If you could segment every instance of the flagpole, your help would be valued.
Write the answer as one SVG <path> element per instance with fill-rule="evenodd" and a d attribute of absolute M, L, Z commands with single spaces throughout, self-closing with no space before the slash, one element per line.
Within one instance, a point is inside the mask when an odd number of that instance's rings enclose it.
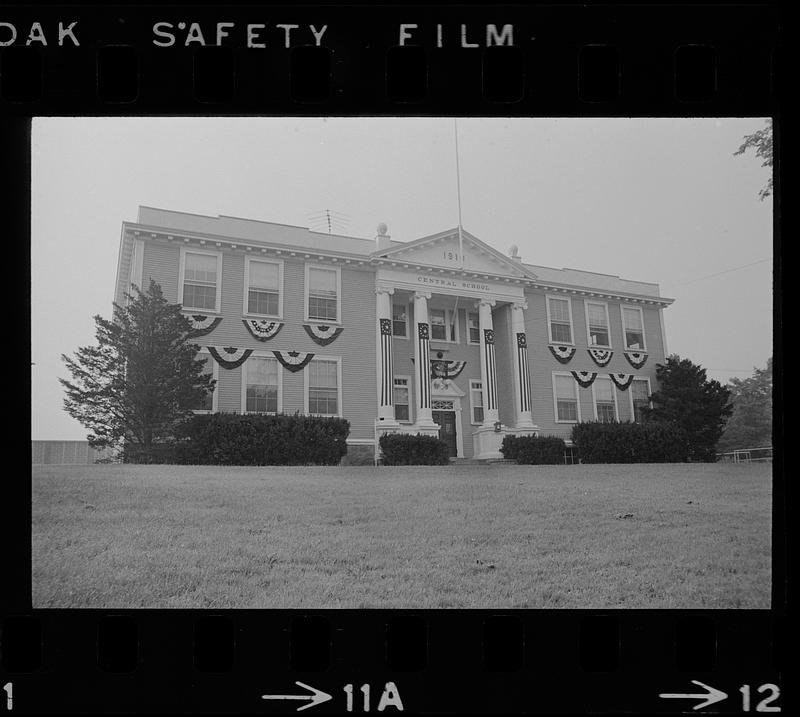
<path fill-rule="evenodd" d="M 458 216 L 459 259 L 460 266 L 462 270 L 464 266 L 463 253 L 462 220 L 461 191 L 458 140 L 457 118 L 454 117 L 454 127 L 455 149 L 456 168 L 457 190 Z"/>

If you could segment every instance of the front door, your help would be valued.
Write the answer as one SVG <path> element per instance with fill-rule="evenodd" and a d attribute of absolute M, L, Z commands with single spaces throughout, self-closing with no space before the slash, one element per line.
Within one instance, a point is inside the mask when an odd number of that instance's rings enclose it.
<path fill-rule="evenodd" d="M 438 411 L 432 411 L 432 420 L 439 425 L 439 438 L 447 443 L 449 450 L 450 457 L 457 457 L 456 414 L 454 410 L 442 410 Z"/>

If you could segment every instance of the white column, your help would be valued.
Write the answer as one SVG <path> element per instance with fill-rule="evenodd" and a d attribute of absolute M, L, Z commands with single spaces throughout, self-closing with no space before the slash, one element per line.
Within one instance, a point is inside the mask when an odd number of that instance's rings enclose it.
<path fill-rule="evenodd" d="M 511 336 L 514 376 L 514 385 L 516 428 L 533 428 L 530 376 L 527 351 L 527 341 L 525 329 L 524 311 L 528 307 L 526 302 L 511 304 Z"/>
<path fill-rule="evenodd" d="M 438 426 L 432 420 L 429 346 L 430 332 L 428 313 L 427 300 L 431 298 L 431 294 L 424 292 L 414 292 L 414 347 L 416 382 L 416 426 L 427 427 Z"/>
<path fill-rule="evenodd" d="M 497 403 L 497 391 L 494 334 L 492 316 L 492 308 L 495 304 L 495 300 L 481 299 L 478 303 L 479 317 L 480 351 L 482 390 L 484 413 L 484 426 L 493 426 L 499 419 Z"/>
<path fill-rule="evenodd" d="M 393 363 L 392 330 L 392 306 L 391 297 L 394 292 L 394 288 L 376 287 L 376 349 L 378 409 L 377 418 L 379 425 L 396 425 L 393 402 L 394 374 Z"/>

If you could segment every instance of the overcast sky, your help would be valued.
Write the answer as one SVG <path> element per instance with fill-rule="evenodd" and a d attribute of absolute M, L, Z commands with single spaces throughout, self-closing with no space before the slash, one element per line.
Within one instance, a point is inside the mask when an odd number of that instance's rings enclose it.
<path fill-rule="evenodd" d="M 32 138 L 32 439 L 84 439 L 87 431 L 62 410 L 63 390 L 56 378 L 69 377 L 59 357 L 94 342 L 94 314 L 111 315 L 121 222 L 136 220 L 138 205 L 211 215 L 228 215 L 324 229 L 310 218 L 326 208 L 348 217 L 340 233 L 373 238 L 377 224 L 385 221 L 394 240 L 409 241 L 458 225 L 453 119 L 418 118 L 318 119 L 212 118 L 35 118 Z M 545 266 L 577 268 L 657 283 L 676 303 L 664 310 L 668 349 L 707 367 L 709 376 L 724 382 L 733 376 L 744 377 L 765 364 L 772 351 L 772 200 L 759 201 L 757 194 L 770 174 L 751 153 L 734 158 L 743 136 L 765 126 L 764 119 L 458 119 L 463 228 L 504 253 L 515 243 L 524 261 Z"/>

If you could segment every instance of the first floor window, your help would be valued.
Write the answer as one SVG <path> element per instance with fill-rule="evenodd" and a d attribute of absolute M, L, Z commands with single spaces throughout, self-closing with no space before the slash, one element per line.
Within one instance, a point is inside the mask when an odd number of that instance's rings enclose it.
<path fill-rule="evenodd" d="M 403 337 L 403 338 L 407 337 L 407 307 L 400 304 L 393 304 L 392 327 L 392 332 L 394 336 Z"/>
<path fill-rule="evenodd" d="M 187 251 L 184 255 L 183 291 L 182 301 L 184 308 L 201 309 L 205 310 L 216 311 L 217 304 L 218 264 L 219 259 L 218 255 L 191 252 Z"/>
<path fill-rule="evenodd" d="M 633 420 L 636 422 L 642 422 L 644 409 L 650 408 L 650 396 L 649 383 L 647 379 L 634 379 L 629 389 L 632 405 Z"/>
<path fill-rule="evenodd" d="M 213 390 L 206 393 L 205 395 L 194 408 L 195 411 L 208 412 L 213 412 Z M 197 358 L 202 359 L 205 363 L 205 367 L 202 373 L 209 375 L 213 378 L 214 374 L 214 360 L 210 354 L 198 354 Z"/>
<path fill-rule="evenodd" d="M 482 390 L 482 381 L 472 380 L 470 383 L 470 398 L 472 414 L 472 423 L 479 424 L 483 423 L 484 419 L 483 397 Z"/>
<path fill-rule="evenodd" d="M 338 397 L 338 363 L 334 361 L 317 359 L 310 362 L 307 368 L 309 385 L 308 394 L 308 413 L 334 416 L 339 414 Z"/>
<path fill-rule="evenodd" d="M 273 358 L 250 357 L 245 364 L 246 382 L 246 412 L 265 413 L 278 413 L 278 361 Z"/>
<path fill-rule="evenodd" d="M 593 384 L 596 415 L 598 421 L 605 422 L 612 422 L 617 420 L 616 409 L 616 405 L 613 381 L 609 378 L 602 378 L 598 377 Z"/>
<path fill-rule="evenodd" d="M 480 333 L 479 314 L 476 312 L 469 312 L 467 316 L 468 330 L 468 342 L 472 344 L 480 344 Z"/>
<path fill-rule="evenodd" d="M 559 422 L 578 422 L 578 405 L 577 384 L 571 375 L 555 375 L 555 389 L 557 416 L 556 417 Z"/>
<path fill-rule="evenodd" d="M 570 301 L 569 299 L 552 298 L 548 296 L 547 301 L 550 328 L 551 342 L 572 344 L 572 327 Z"/>
<path fill-rule="evenodd" d="M 627 349 L 638 350 L 645 350 L 642 313 L 640 308 L 636 307 L 622 307 L 623 328 L 625 339 L 625 345 Z"/>
<path fill-rule="evenodd" d="M 248 304 L 247 309 L 248 313 L 275 316 L 279 316 L 280 278 L 280 264 L 255 260 L 251 260 L 248 265 Z"/>
<path fill-rule="evenodd" d="M 610 341 L 608 319 L 607 312 L 605 304 L 587 303 L 587 312 L 589 339 L 589 346 L 610 346 Z"/>
<path fill-rule="evenodd" d="M 308 316 L 309 320 L 338 321 L 338 275 L 335 269 L 314 268 L 310 267 L 308 271 Z"/>
<path fill-rule="evenodd" d="M 395 420 L 407 422 L 410 421 L 410 398 L 409 379 L 406 377 L 394 377 L 393 400 L 395 414 Z"/>

